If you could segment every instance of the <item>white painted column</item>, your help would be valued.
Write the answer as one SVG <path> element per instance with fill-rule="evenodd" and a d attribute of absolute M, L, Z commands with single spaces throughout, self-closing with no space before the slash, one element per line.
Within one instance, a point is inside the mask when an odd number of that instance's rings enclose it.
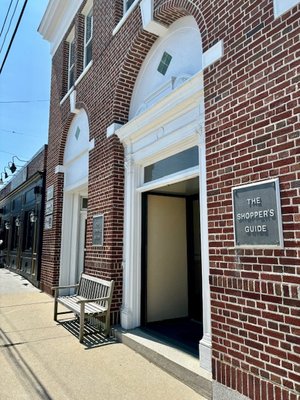
<path fill-rule="evenodd" d="M 141 279 L 141 194 L 136 190 L 139 184 L 141 173 L 141 168 L 134 163 L 131 154 L 127 154 L 125 162 L 125 189 L 124 208 L 125 212 L 124 231 L 123 282 L 123 302 L 121 310 L 121 326 L 125 329 L 131 329 L 140 326 L 140 319 Z"/>
<path fill-rule="evenodd" d="M 72 232 L 72 226 L 70 222 L 72 220 L 73 210 L 73 197 L 72 193 L 64 192 L 63 201 L 62 223 L 61 236 L 61 247 L 60 270 L 60 277 L 59 281 L 60 285 L 70 285 L 70 273 L 69 268 L 71 253 L 71 249 L 70 245 Z"/>
<path fill-rule="evenodd" d="M 203 336 L 199 344 L 200 366 L 211 373 L 212 366 L 211 335 L 211 306 L 210 297 L 209 274 L 209 254 L 208 231 L 207 191 L 206 172 L 206 153 L 204 129 L 201 123 L 199 141 L 199 179 L 200 213 L 201 246 L 202 268 L 202 286 L 203 308 Z"/>

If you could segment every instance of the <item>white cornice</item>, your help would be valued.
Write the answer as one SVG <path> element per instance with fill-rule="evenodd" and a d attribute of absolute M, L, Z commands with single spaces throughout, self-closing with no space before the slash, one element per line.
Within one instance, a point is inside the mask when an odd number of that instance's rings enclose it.
<path fill-rule="evenodd" d="M 149 109 L 140 115 L 134 118 L 117 130 L 116 133 L 120 140 L 125 144 L 133 143 L 137 141 L 152 130 L 163 125 L 168 121 L 172 120 L 174 117 L 184 113 L 188 110 L 200 103 L 200 96 L 203 95 L 203 74 L 202 70 L 173 91 Z"/>
<path fill-rule="evenodd" d="M 38 30 L 44 39 L 50 42 L 51 47 L 50 48 L 51 55 L 53 56 L 58 47 L 61 42 L 71 23 L 83 1 L 84 0 L 49 0 L 47 8 L 44 14 Z"/>

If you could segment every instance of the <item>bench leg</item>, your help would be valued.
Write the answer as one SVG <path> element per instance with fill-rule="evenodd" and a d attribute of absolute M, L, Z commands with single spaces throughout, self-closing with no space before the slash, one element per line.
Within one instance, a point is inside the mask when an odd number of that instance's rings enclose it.
<path fill-rule="evenodd" d="M 105 318 L 105 328 L 104 333 L 106 337 L 108 337 L 110 333 L 110 313 L 107 313 L 106 317 Z"/>
<path fill-rule="evenodd" d="M 54 304 L 54 321 L 57 321 L 57 317 L 58 303 L 56 298 L 55 297 Z"/>
<path fill-rule="evenodd" d="M 81 344 L 83 342 L 84 330 L 85 315 L 84 312 L 84 304 L 79 305 L 81 306 L 80 317 L 80 325 L 79 340 Z"/>

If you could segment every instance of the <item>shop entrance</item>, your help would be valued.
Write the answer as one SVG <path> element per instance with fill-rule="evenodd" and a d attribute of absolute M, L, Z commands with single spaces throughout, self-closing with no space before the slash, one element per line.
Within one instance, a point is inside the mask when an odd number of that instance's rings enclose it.
<path fill-rule="evenodd" d="M 199 342 L 203 335 L 202 326 L 202 285 L 201 266 L 200 231 L 199 188 L 197 177 L 189 180 L 164 187 L 143 194 L 142 255 L 142 323 L 143 327 L 194 354 L 198 354 Z"/>

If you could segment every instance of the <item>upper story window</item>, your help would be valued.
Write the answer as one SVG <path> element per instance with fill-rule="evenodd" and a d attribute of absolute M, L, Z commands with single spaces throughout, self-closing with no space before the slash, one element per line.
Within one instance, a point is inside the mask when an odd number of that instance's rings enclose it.
<path fill-rule="evenodd" d="M 68 62 L 68 90 L 74 85 L 75 79 L 75 36 L 73 31 L 67 41 L 69 43 Z"/>
<path fill-rule="evenodd" d="M 129 9 L 134 2 L 136 0 L 124 0 L 124 13 Z"/>
<path fill-rule="evenodd" d="M 93 27 L 93 9 L 91 9 L 85 17 L 85 29 L 84 50 L 84 67 L 86 67 L 92 59 L 92 47 Z"/>

